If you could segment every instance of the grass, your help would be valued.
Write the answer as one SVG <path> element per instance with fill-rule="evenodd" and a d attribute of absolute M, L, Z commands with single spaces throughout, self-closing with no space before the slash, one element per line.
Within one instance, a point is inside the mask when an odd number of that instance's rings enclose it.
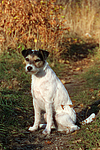
<path fill-rule="evenodd" d="M 77 148 L 81 147 L 81 148 L 85 149 L 89 149 L 96 148 L 100 147 L 100 93 L 100 77 L 99 79 L 100 73 L 100 62 L 99 60 L 95 55 L 96 61 L 94 59 L 94 65 L 89 68 L 88 69 L 85 73 L 84 73 L 79 76 L 75 78 L 78 79 L 81 83 L 81 80 L 84 80 L 84 82 L 77 87 L 76 88 L 73 94 L 71 94 L 72 98 L 75 102 L 75 104 L 79 105 L 79 112 L 83 114 L 81 115 L 89 116 L 87 115 L 95 111 L 96 117 L 96 118 L 94 122 L 90 124 L 83 126 L 81 126 L 81 132 L 78 132 L 75 137 L 77 142 L 76 147 Z M 78 143 L 77 139 L 81 139 Z M 77 112 L 77 109 L 76 110 Z"/>
<path fill-rule="evenodd" d="M 19 141 L 24 141 L 21 139 L 27 139 L 31 138 L 32 144 L 43 145 L 45 150 L 45 146 L 49 149 L 50 145 L 47 139 L 41 134 L 41 131 L 37 131 L 33 134 L 27 133 L 26 134 L 28 126 L 33 123 L 33 117 L 32 98 L 30 92 L 30 76 L 25 73 L 22 55 L 14 51 L 13 53 L 9 51 L 9 52 L 1 54 L 0 59 L 0 148 L 1 150 L 6 149 L 12 149 L 15 143 L 16 147 L 20 145 L 21 147 L 21 142 Z M 57 140 L 62 139 L 63 145 L 62 145 L 66 150 L 66 145 L 68 145 L 67 149 L 89 149 L 96 148 L 100 147 L 100 111 L 99 113 L 100 108 L 99 101 L 96 105 L 92 105 L 99 100 L 100 96 L 100 69 L 99 60 L 96 58 L 95 64 L 84 73 L 75 77 L 76 83 L 80 85 L 74 87 L 73 91 L 74 92 L 70 93 L 71 98 L 75 101 L 75 105 L 78 106 L 75 110 L 81 112 L 85 111 L 88 114 L 91 109 L 91 111 L 95 111 L 97 115 L 96 118 L 92 124 L 82 126 L 80 130 L 71 134 L 67 135 L 56 133 L 55 132 L 51 134 L 51 138 L 49 139 L 50 141 L 52 137 L 53 144 L 52 142 L 51 146 L 54 146 L 55 140 L 55 135 Z M 57 64 L 56 64 L 56 69 L 54 66 L 53 68 L 56 72 L 59 77 L 61 77 L 63 71 L 64 71 L 65 66 L 67 70 L 67 65 Z M 81 82 L 81 80 L 85 80 L 81 84 L 77 83 L 77 80 Z M 65 138 L 69 138 L 64 142 L 66 143 L 63 142 Z M 32 141 L 33 137 L 35 139 Z M 47 145 L 46 142 L 43 141 L 47 141 Z M 69 91 L 70 92 L 70 89 L 68 89 Z M 38 145 L 37 148 L 39 148 Z M 85 108 L 88 107 L 87 109 Z"/>
<path fill-rule="evenodd" d="M 97 0 L 97 4 L 94 0 L 93 1 L 87 0 L 89 1 L 83 0 L 79 1 L 75 0 L 71 0 L 67 2 L 67 6 L 65 3 L 64 7 L 65 6 L 64 12 L 63 10 L 63 15 L 64 15 L 66 20 L 67 20 L 65 24 L 66 24 L 67 27 L 69 24 L 70 29 L 72 32 L 81 36 L 85 37 L 85 34 L 88 33 L 94 38 L 96 39 L 100 39 L 98 32 L 99 34 L 98 24 L 99 26 L 99 21 L 98 17 L 99 13 L 99 9 L 100 1 L 98 0 Z"/>
<path fill-rule="evenodd" d="M 79 119 L 80 120 L 83 118 L 85 118 L 90 114 L 93 112 L 95 112 L 96 116 L 96 120 L 92 123 L 87 125 L 81 126 L 81 130 L 79 132 L 73 133 L 75 134 L 74 139 L 70 141 L 71 143 L 69 144 L 76 143 L 69 149 L 89 149 L 96 148 L 100 147 L 100 93 L 100 77 L 99 79 L 100 73 L 100 68 L 99 70 L 100 65 L 99 62 L 100 62 L 99 60 L 95 62 L 95 64 L 83 73 L 75 77 L 76 83 L 74 84 L 80 84 L 77 86 L 70 85 L 72 89 L 69 88 L 68 90 L 70 94 L 71 98 L 74 102 L 77 107 L 75 108 L 76 112 L 80 112 Z M 73 93 L 71 93 L 73 88 L 74 88 Z"/>
<path fill-rule="evenodd" d="M 30 92 L 29 91 L 30 87 L 30 77 L 25 74 L 22 58 L 18 53 L 5 53 L 7 54 L 2 54 L 0 58 L 0 84 L 1 82 L 0 91 L 0 115 L 0 137 L 4 144 L 6 144 L 5 137 L 6 139 L 7 135 L 10 136 L 13 131 L 21 129 L 23 126 L 25 127 L 27 123 L 22 120 L 26 117 L 27 117 L 27 102 L 30 101 L 31 103 L 30 99 L 31 95 L 26 93 Z"/>

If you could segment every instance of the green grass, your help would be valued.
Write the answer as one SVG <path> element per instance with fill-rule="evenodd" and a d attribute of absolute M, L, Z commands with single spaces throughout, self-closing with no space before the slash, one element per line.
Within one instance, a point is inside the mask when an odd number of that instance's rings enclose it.
<path fill-rule="evenodd" d="M 24 127 L 24 128 L 27 127 L 28 123 L 27 121 L 26 123 L 27 113 L 27 109 L 28 111 L 30 105 L 30 109 L 32 109 L 31 106 L 31 95 L 29 94 L 30 88 L 30 76 L 27 75 L 24 70 L 23 60 L 20 54 L 16 53 L 5 53 L 7 54 L 2 54 L 0 57 L 0 132 L 1 146 L 2 144 L 4 145 L 6 144 L 7 136 L 8 138 L 11 134 L 11 132 L 19 130 Z M 24 120 L 25 118 L 25 122 Z"/>
<path fill-rule="evenodd" d="M 80 95 L 78 92 L 78 95 L 76 94 L 75 96 L 78 96 L 79 95 L 79 98 L 81 95 L 81 102 L 86 103 L 86 105 L 88 101 L 89 103 L 95 101 L 99 99 L 99 95 L 98 97 L 100 90 L 100 71 L 99 66 L 100 68 L 99 64 L 95 64 L 95 65 L 89 68 L 88 71 L 87 71 L 78 77 L 80 80 L 81 82 L 81 79 L 85 81 L 82 83 L 84 84 L 80 85 L 80 90 L 79 88 Z"/>
<path fill-rule="evenodd" d="M 96 114 L 96 118 L 92 123 L 87 125 L 81 126 L 81 129 L 79 133 L 78 131 L 76 135 L 75 136 L 76 141 L 77 141 L 74 148 L 78 148 L 89 149 L 96 148 L 100 147 L 100 68 L 100 61 L 98 60 L 97 60 L 94 65 L 89 68 L 88 69 L 85 73 L 82 74 L 77 76 L 76 78 L 76 82 L 77 80 L 81 82 L 81 80 L 85 81 L 74 89 L 74 93 L 72 93 L 70 94 L 72 98 L 79 107 L 80 108 L 76 108 L 76 112 L 78 109 L 79 113 L 81 111 L 84 116 L 85 114 L 85 118 L 86 117 L 93 112 L 97 113 Z M 79 139 L 79 143 L 78 141 Z"/>
<path fill-rule="evenodd" d="M 11 143 L 13 143 L 13 138 L 19 136 L 23 136 L 24 138 L 24 131 L 26 131 L 29 125 L 32 124 L 33 118 L 32 98 L 30 92 L 30 80 L 31 82 L 30 76 L 25 73 L 23 62 L 23 57 L 18 53 L 12 53 L 8 52 L 10 53 L 1 54 L 0 59 L 0 146 L 1 150 L 4 149 L 10 149 Z M 93 123 L 86 125 L 82 126 L 80 130 L 74 133 L 68 135 L 72 135 L 68 143 L 70 143 L 70 149 L 80 149 L 78 148 L 86 149 L 90 149 L 100 147 L 100 107 L 99 103 L 95 105 L 93 105 L 95 102 L 99 100 L 100 96 L 100 67 L 99 62 L 95 63 L 93 67 L 89 68 L 86 72 L 81 75 L 79 75 L 74 79 L 79 81 L 84 80 L 84 82 L 75 87 L 74 88 L 74 92 L 70 93 L 71 99 L 75 101 L 75 105 L 77 105 L 84 104 L 80 107 L 76 108 L 76 111 L 80 111 L 84 110 L 87 106 L 89 107 L 87 110 L 86 115 L 90 110 L 96 112 L 97 116 Z M 66 66 L 67 69 L 67 65 L 57 64 L 53 68 L 59 76 L 60 77 Z"/>

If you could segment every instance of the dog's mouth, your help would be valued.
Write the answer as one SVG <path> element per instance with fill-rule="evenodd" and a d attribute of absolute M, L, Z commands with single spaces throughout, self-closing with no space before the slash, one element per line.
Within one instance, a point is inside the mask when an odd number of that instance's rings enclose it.
<path fill-rule="evenodd" d="M 32 70 L 34 69 L 30 66 L 29 65 L 26 69 L 26 72 L 29 74 L 37 74 L 38 70 Z"/>
<path fill-rule="evenodd" d="M 36 71 L 31 71 L 27 70 L 25 71 L 29 74 L 36 74 L 38 72 Z"/>

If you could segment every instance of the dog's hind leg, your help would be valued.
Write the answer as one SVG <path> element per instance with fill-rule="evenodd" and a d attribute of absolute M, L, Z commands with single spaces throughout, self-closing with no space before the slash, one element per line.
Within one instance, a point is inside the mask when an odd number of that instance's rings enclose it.
<path fill-rule="evenodd" d="M 65 113 L 67 114 L 63 113 L 59 113 L 61 114 L 57 114 L 55 117 L 57 125 L 58 131 L 65 131 L 67 133 L 72 132 L 76 130 L 77 130 L 81 129 L 76 125 L 75 124 L 75 123 L 71 118 L 69 115 L 70 114 Z"/>

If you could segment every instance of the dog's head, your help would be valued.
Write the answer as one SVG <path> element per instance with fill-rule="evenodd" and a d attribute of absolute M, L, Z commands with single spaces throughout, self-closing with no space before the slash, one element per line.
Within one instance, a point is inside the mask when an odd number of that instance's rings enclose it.
<path fill-rule="evenodd" d="M 41 49 L 37 50 L 27 49 L 28 50 L 23 50 L 22 53 L 23 57 L 24 56 L 26 63 L 26 72 L 27 72 L 31 74 L 37 74 L 43 67 L 45 63 L 45 61 L 47 58 L 49 54 L 50 53 L 46 51 Z"/>

